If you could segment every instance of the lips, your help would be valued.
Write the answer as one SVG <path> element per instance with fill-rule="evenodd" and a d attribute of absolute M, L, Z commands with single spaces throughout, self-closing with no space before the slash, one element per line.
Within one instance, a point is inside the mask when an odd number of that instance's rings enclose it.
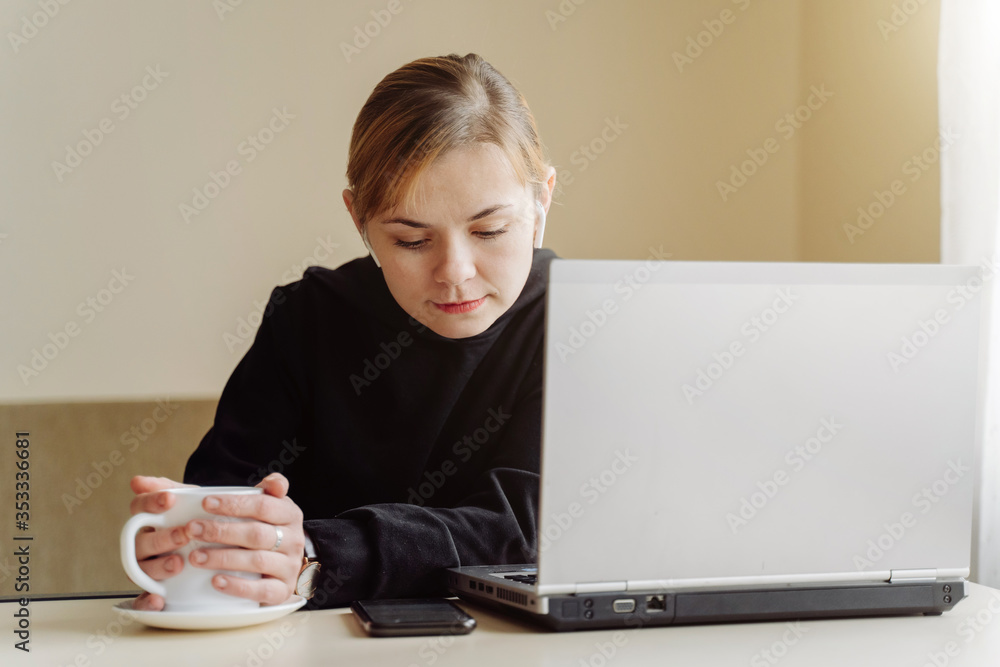
<path fill-rule="evenodd" d="M 486 296 L 477 300 L 452 303 L 447 303 L 443 304 L 434 302 L 434 305 L 440 310 L 449 314 L 458 314 L 472 312 L 481 306 L 485 302 Z"/>

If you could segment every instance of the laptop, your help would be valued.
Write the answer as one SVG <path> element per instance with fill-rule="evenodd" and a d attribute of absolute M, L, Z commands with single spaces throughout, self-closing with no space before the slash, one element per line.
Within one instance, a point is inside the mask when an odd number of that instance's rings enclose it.
<path fill-rule="evenodd" d="M 547 297 L 541 481 L 536 563 L 448 569 L 448 588 L 459 597 L 507 609 L 555 631 L 737 621 L 943 613 L 963 599 L 970 569 L 978 374 L 980 362 L 980 268 L 975 266 L 553 260 Z"/>

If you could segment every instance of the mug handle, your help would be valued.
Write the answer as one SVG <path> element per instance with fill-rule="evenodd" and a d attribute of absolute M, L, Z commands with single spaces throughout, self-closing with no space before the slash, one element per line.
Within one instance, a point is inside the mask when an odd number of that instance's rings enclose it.
<path fill-rule="evenodd" d="M 166 528 L 166 517 L 162 514 L 140 513 L 130 518 L 123 527 L 120 538 L 121 559 L 124 570 L 131 580 L 141 588 L 149 592 L 165 597 L 166 590 L 163 584 L 152 579 L 139 567 L 135 551 L 135 538 L 140 529 L 147 527 Z"/>

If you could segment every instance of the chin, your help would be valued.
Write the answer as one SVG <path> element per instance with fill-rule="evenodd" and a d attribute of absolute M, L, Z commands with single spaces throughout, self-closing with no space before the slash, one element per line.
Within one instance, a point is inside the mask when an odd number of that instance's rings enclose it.
<path fill-rule="evenodd" d="M 490 327 L 486 326 L 475 326 L 470 323 L 463 325 L 429 326 L 430 329 L 441 336 L 452 339 L 459 339 L 468 338 L 480 334 Z"/>
<path fill-rule="evenodd" d="M 428 328 L 443 337 L 454 339 L 468 338 L 479 334 L 485 331 L 495 322 L 498 317 L 486 316 L 478 316 L 474 318 L 464 318 L 459 320 L 456 316 L 437 317 L 433 322 L 427 323 Z"/>

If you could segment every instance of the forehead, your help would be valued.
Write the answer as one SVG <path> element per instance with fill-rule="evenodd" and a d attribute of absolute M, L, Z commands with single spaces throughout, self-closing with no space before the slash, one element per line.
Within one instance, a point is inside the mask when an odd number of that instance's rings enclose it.
<path fill-rule="evenodd" d="M 494 144 L 478 143 L 451 149 L 441 155 L 417 174 L 404 188 L 404 196 L 394 212 L 417 213 L 423 210 L 460 207 L 464 208 L 502 203 L 511 203 L 524 197 L 528 188 L 523 184 L 503 151 Z"/>

